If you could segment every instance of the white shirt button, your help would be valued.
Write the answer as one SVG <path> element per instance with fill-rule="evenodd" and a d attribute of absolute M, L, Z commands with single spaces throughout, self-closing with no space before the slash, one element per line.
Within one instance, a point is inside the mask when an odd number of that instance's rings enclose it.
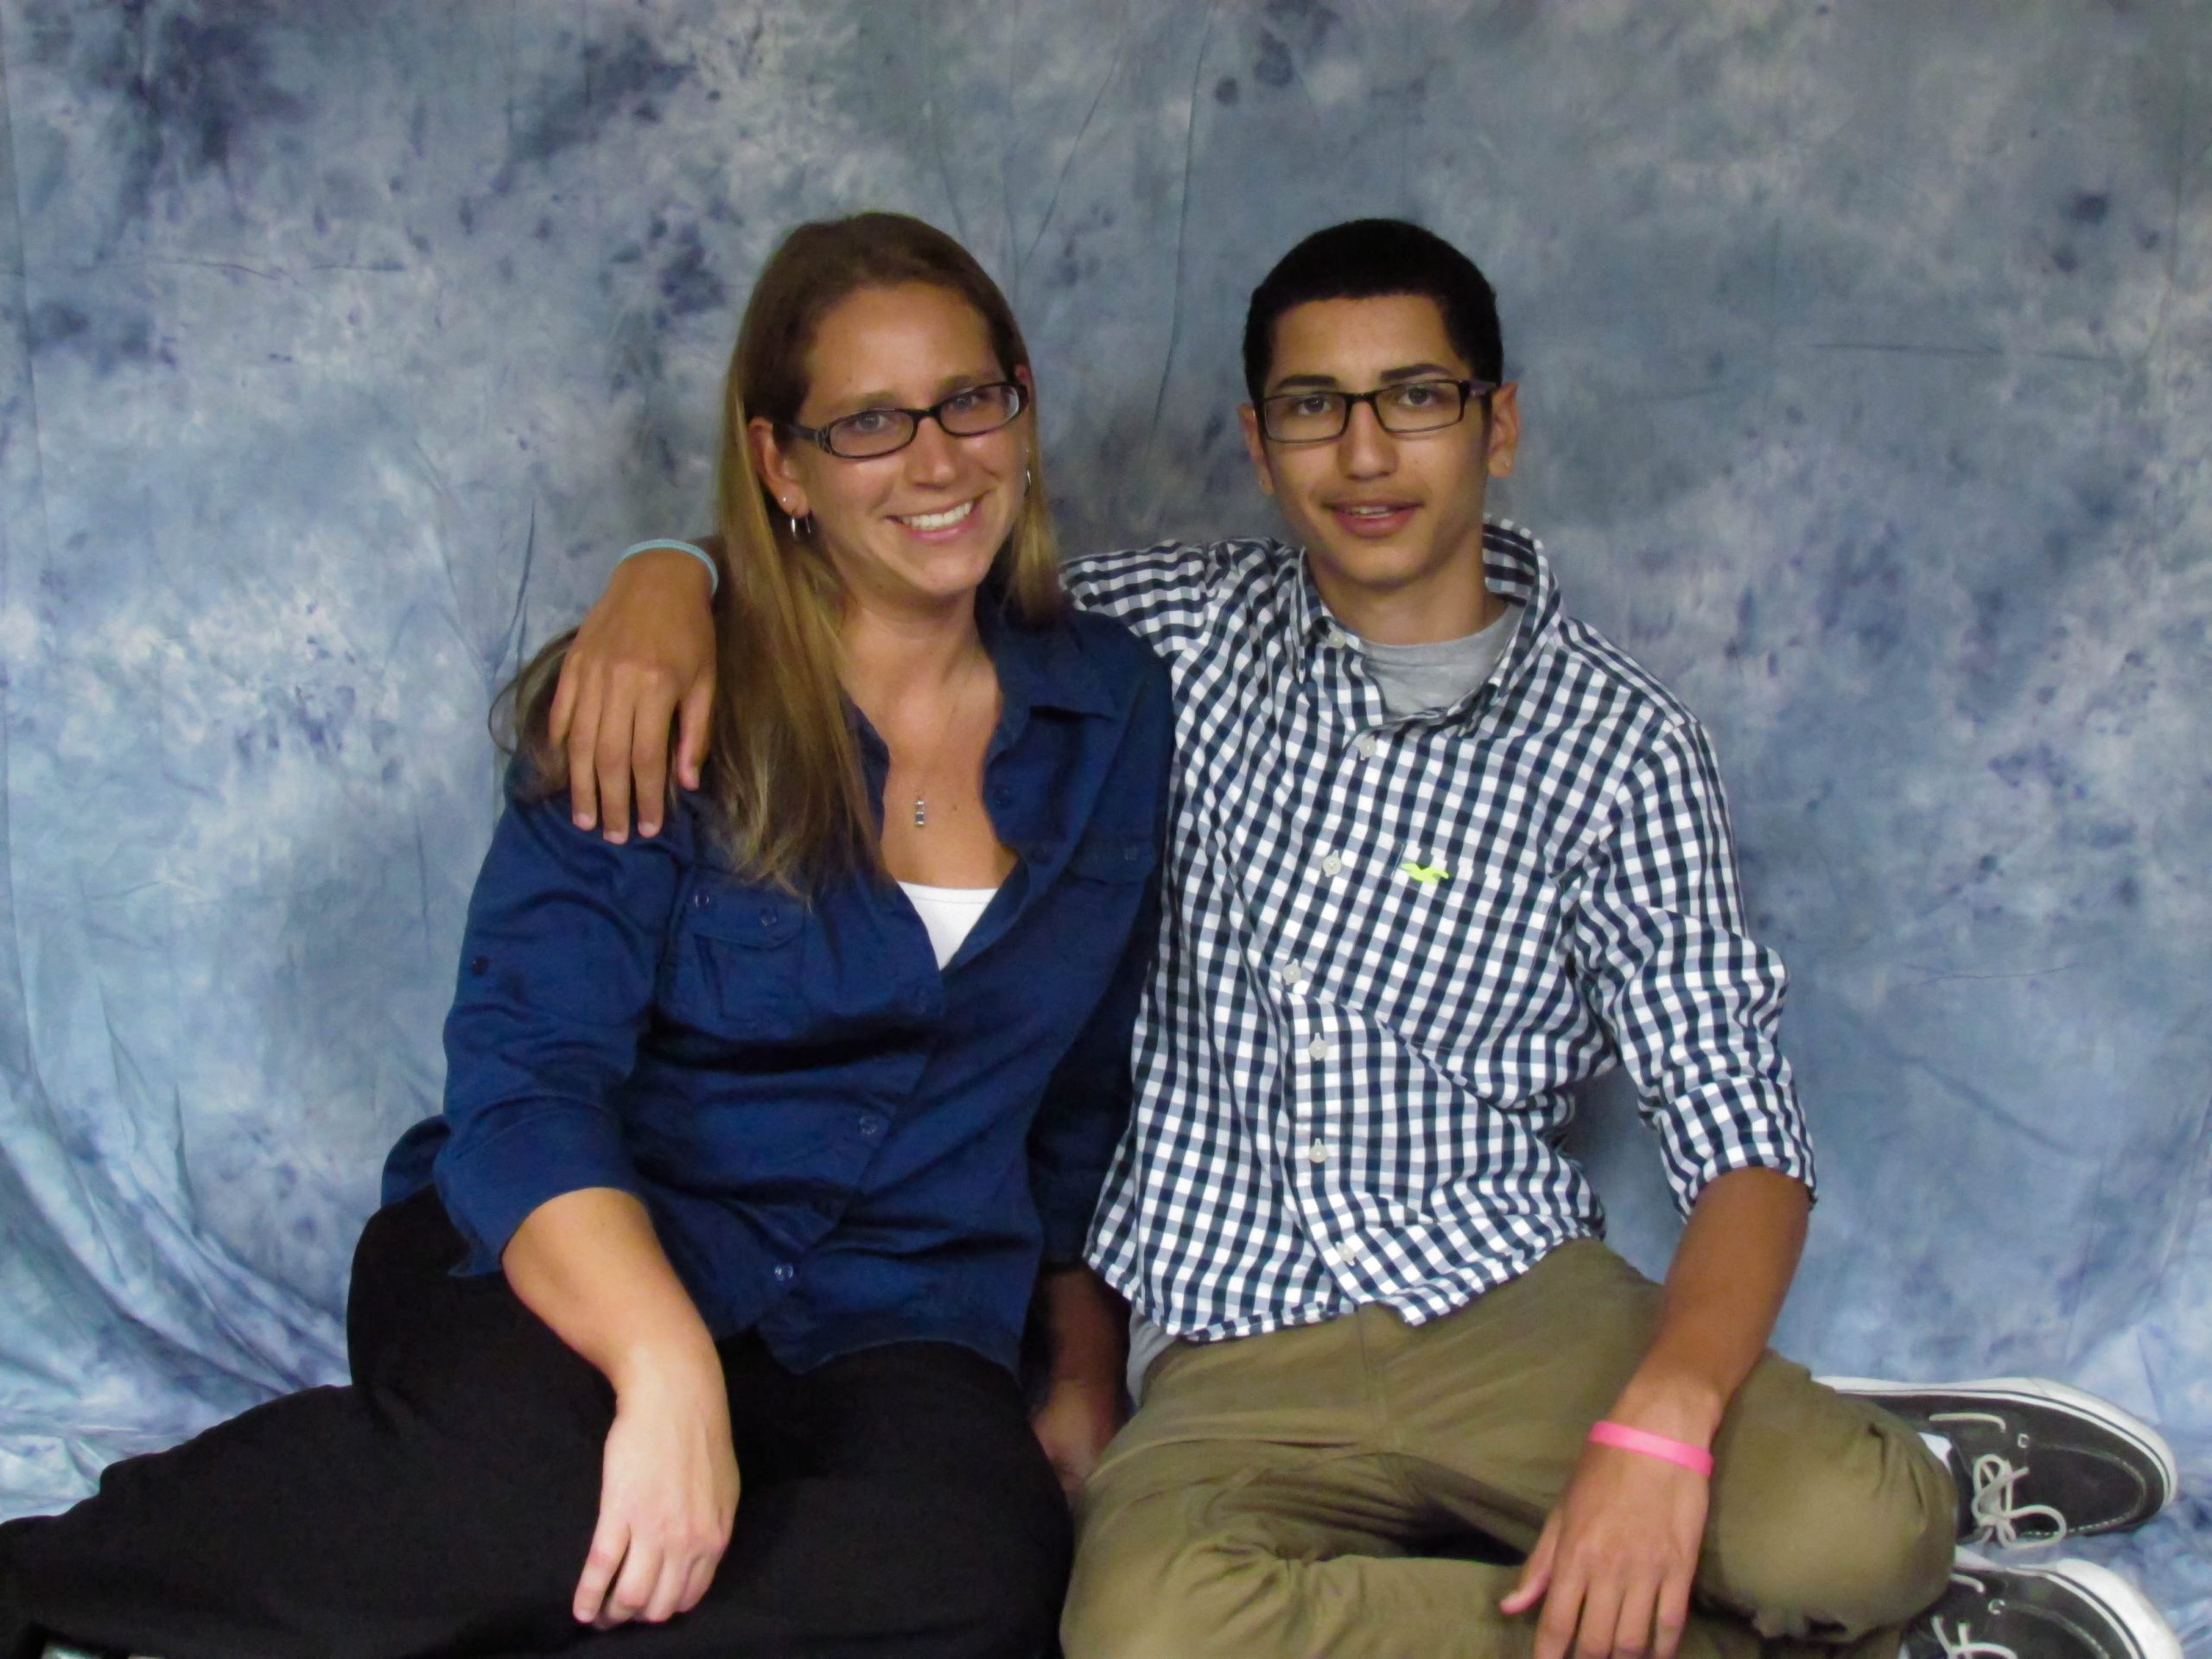
<path fill-rule="evenodd" d="M 1377 753 L 1380 746 L 1376 738 L 1370 734 L 1362 735 L 1357 741 L 1357 747 L 1363 757 L 1372 758 Z"/>
<path fill-rule="evenodd" d="M 1329 1156 L 1328 1148 L 1322 1141 L 1315 1141 L 1309 1145 L 1306 1154 L 1310 1162 L 1318 1165 L 1325 1163 Z"/>
<path fill-rule="evenodd" d="M 1321 859 L 1321 867 L 1325 873 L 1332 876 L 1339 874 L 1343 867 L 1343 861 L 1339 855 L 1331 851 Z"/>
<path fill-rule="evenodd" d="M 1363 1252 L 1357 1245 L 1348 1243 L 1341 1248 L 1338 1253 L 1342 1264 L 1347 1267 L 1356 1266 L 1362 1259 Z"/>
<path fill-rule="evenodd" d="M 1328 1052 L 1328 1043 L 1324 1039 L 1317 1037 L 1309 1042 L 1306 1051 L 1310 1058 L 1318 1060 L 1325 1057 Z"/>

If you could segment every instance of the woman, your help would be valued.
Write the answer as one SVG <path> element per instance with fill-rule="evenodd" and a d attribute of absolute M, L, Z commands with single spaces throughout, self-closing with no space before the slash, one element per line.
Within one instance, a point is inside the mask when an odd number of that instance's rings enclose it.
<path fill-rule="evenodd" d="M 1169 727 L 1163 671 L 1127 633 L 1061 606 L 1036 451 L 1028 357 L 1005 298 L 957 243 L 916 220 L 870 214 L 793 232 L 755 287 L 728 372 L 718 490 L 722 678 L 705 791 L 676 805 L 660 837 L 616 847 L 573 826 L 546 721 L 559 643 L 517 682 L 523 753 L 473 901 L 448 1039 L 446 1109 L 402 1140 L 356 1258 L 347 1321 L 354 1385 L 278 1400 L 171 1452 L 118 1465 L 76 1510 L 0 1529 L 0 1630 L 9 1656 L 35 1651 L 38 1631 L 178 1659 L 257 1655 L 524 1654 L 613 1643 L 622 1653 L 1034 1655 L 1050 1640 L 1067 1563 L 1067 1513 L 1012 1371 L 1039 1258 L 1072 1263 L 1125 1109 L 1127 1042 L 1149 939 Z M 1063 1357 L 1040 1433 L 1077 1464 L 1112 1427 L 1112 1322 L 1085 1268 L 1046 1273 Z"/>

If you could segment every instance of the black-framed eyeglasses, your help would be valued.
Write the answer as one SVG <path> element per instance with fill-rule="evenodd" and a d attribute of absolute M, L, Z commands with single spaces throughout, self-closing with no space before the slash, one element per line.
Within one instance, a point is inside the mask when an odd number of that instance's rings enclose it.
<path fill-rule="evenodd" d="M 787 430 L 813 442 L 830 454 L 846 459 L 874 459 L 899 452 L 913 442 L 924 418 L 934 419 L 944 431 L 953 437 L 977 437 L 1010 424 L 1027 405 L 1026 388 L 1011 381 L 982 385 L 957 391 L 929 408 L 883 408 L 863 410 L 816 428 L 792 422 L 782 423 Z"/>
<path fill-rule="evenodd" d="M 1402 435 L 1439 430 L 1460 423 L 1469 402 L 1485 397 L 1497 389 L 1494 383 L 1469 379 L 1435 378 L 1403 382 L 1359 393 L 1318 388 L 1281 393 L 1262 399 L 1257 409 L 1262 433 L 1271 442 L 1293 444 L 1334 441 L 1346 431 L 1354 405 L 1370 405 L 1384 431 Z"/>

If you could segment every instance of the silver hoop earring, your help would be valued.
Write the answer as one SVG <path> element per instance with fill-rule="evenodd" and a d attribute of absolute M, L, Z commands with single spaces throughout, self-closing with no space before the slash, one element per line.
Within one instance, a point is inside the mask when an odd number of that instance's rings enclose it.
<path fill-rule="evenodd" d="M 796 540 L 806 540 L 811 525 L 811 514 L 806 515 L 804 519 L 787 514 L 787 519 L 792 537 Z"/>
<path fill-rule="evenodd" d="M 1033 473 L 1029 464 L 1025 461 L 1024 478 L 1025 494 L 1033 492 L 1034 487 Z"/>

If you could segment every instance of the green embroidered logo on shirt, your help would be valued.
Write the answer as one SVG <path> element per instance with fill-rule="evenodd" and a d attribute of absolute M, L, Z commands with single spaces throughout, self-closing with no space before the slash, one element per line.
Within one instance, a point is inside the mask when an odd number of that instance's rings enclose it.
<path fill-rule="evenodd" d="M 1449 872 L 1440 865 L 1426 866 L 1409 859 L 1400 867 L 1402 872 L 1416 883 L 1425 887 L 1432 887 L 1449 878 Z"/>

